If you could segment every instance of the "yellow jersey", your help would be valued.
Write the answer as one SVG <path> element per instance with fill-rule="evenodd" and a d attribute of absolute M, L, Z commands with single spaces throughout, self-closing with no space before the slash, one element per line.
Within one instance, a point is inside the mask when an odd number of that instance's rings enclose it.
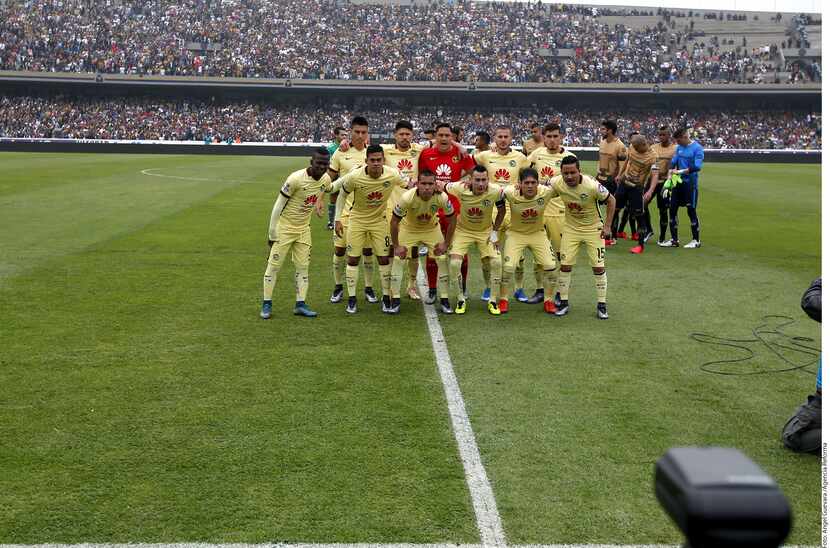
<path fill-rule="evenodd" d="M 582 173 L 580 181 L 575 187 L 567 185 L 561 175 L 554 179 L 551 187 L 553 194 L 562 197 L 566 208 L 564 229 L 583 232 L 589 231 L 593 232 L 602 226 L 604 221 L 599 206 L 608 199 L 609 191 L 595 179 Z"/>
<path fill-rule="evenodd" d="M 357 168 L 365 165 L 366 157 L 366 147 L 359 150 L 351 146 L 345 153 L 338 148 L 332 156 L 330 162 L 329 169 L 338 173 L 338 178 L 342 177 L 346 175 Z M 349 211 L 353 203 L 353 196 L 348 196 L 341 219 L 346 220 L 349 216 Z"/>
<path fill-rule="evenodd" d="M 536 141 L 532 136 L 523 142 L 523 150 L 525 154 L 530 155 L 534 151 L 540 148 L 544 148 L 544 141 Z"/>
<path fill-rule="evenodd" d="M 667 179 L 672 159 L 676 151 L 677 145 L 673 143 L 667 147 L 663 147 L 659 142 L 651 146 L 651 150 L 657 155 L 658 177 L 660 183 Z"/>
<path fill-rule="evenodd" d="M 501 196 L 501 188 L 497 185 L 490 183 L 486 191 L 480 195 L 475 195 L 466 183 L 450 183 L 445 186 L 445 192 L 457 197 L 460 203 L 458 227 L 472 233 L 488 233 L 492 228 L 493 217 L 492 213 L 493 207 L 503 203 Z"/>
<path fill-rule="evenodd" d="M 377 178 L 370 177 L 366 167 L 354 170 L 341 179 L 341 189 L 352 197 L 352 203 L 349 216 L 351 223 L 374 224 L 385 223 L 386 219 L 387 202 L 391 196 L 394 188 L 406 188 L 407 184 L 396 169 L 384 165 L 381 175 Z"/>
<path fill-rule="evenodd" d="M 609 142 L 605 139 L 601 139 L 599 146 L 598 175 L 604 178 L 616 176 L 619 162 L 626 160 L 626 147 L 619 138 L 615 138 L 613 141 Z"/>
<path fill-rule="evenodd" d="M 397 169 L 404 180 L 411 181 L 417 180 L 418 172 L 418 164 L 420 153 L 424 147 L 418 144 L 412 143 L 407 151 L 400 151 L 395 144 L 383 144 L 381 145 L 384 150 L 384 161 L 387 166 Z"/>
<path fill-rule="evenodd" d="M 536 195 L 531 198 L 527 198 L 522 195 L 518 186 L 511 186 L 502 189 L 502 197 L 510 207 L 511 217 L 511 223 L 508 229 L 508 233 L 512 232 L 520 234 L 532 234 L 544 230 L 544 212 L 549 202 L 554 196 L 551 186 L 539 185 Z"/>
<path fill-rule="evenodd" d="M 490 180 L 502 186 L 510 184 L 515 184 L 519 182 L 519 172 L 526 167 L 530 167 L 530 163 L 527 157 L 520 152 L 511 149 L 508 153 L 503 155 L 496 151 L 485 151 L 476 153 L 474 157 L 476 162 L 486 168 Z"/>
<path fill-rule="evenodd" d="M 540 147 L 533 151 L 528 158 L 532 166 L 539 172 L 540 182 L 548 182 L 561 174 L 561 163 L 564 158 L 570 156 L 575 156 L 572 152 L 568 151 L 562 146 L 558 152 L 552 152 L 545 147 Z M 552 199 L 545 211 L 545 217 L 560 217 L 564 216 L 564 203 L 560 197 Z"/>
<path fill-rule="evenodd" d="M 452 203 L 444 192 L 437 192 L 427 200 L 422 199 L 417 193 L 418 188 L 413 188 L 404 192 L 394 210 L 394 215 L 402 219 L 401 227 L 409 232 L 431 232 L 438 224 L 438 210 L 443 208 L 447 217 L 455 214 Z"/>
<path fill-rule="evenodd" d="M 332 183 L 328 174 L 324 174 L 318 181 L 309 176 L 306 168 L 291 173 L 281 188 L 280 192 L 288 200 L 279 218 L 279 232 L 297 232 L 305 230 L 309 225 L 312 211 L 317 201 L 317 197 L 320 192 L 326 192 L 331 190 Z M 276 219 L 272 219 L 272 229 Z"/>

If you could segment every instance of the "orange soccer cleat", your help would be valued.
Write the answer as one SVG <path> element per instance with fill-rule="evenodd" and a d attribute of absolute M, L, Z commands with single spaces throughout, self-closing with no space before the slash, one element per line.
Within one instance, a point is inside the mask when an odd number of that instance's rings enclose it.
<path fill-rule="evenodd" d="M 554 302 L 550 300 L 545 300 L 544 303 L 543 307 L 545 312 L 549 314 L 555 314 L 557 310 L 557 309 Z"/>
<path fill-rule="evenodd" d="M 644 248 L 642 245 L 638 245 L 630 249 L 630 253 L 635 254 L 641 254 L 644 252 Z"/>
<path fill-rule="evenodd" d="M 509 309 L 509 304 L 507 299 L 501 299 L 499 302 L 499 309 L 501 314 L 504 314 L 508 313 Z"/>

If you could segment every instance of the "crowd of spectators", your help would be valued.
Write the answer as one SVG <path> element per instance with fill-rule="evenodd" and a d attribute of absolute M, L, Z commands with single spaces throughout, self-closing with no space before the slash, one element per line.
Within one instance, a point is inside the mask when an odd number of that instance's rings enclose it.
<path fill-rule="evenodd" d="M 659 125 L 690 127 L 693 136 L 708 148 L 821 149 L 821 115 L 816 113 L 761 110 L 742 112 L 702 111 L 698 112 L 624 111 L 518 107 L 507 109 L 445 108 L 407 107 L 388 101 L 374 100 L 357 110 L 335 104 L 294 106 L 252 101 L 162 100 L 151 98 L 102 98 L 8 96 L 0 98 L 0 137 L 117 139 L 130 140 L 194 140 L 208 142 L 324 142 L 330 140 L 332 128 L 338 125 L 347 127 L 352 115 L 361 114 L 369 118 L 371 133 L 383 139 L 390 137 L 397 119 L 410 119 L 419 131 L 432 126 L 440 120 L 464 127 L 466 144 L 472 144 L 476 131 L 493 132 L 498 124 L 513 127 L 517 145 L 527 134 L 530 122 L 558 121 L 564 130 L 566 147 L 596 146 L 600 138 L 599 123 L 606 118 L 617 119 L 623 139 L 636 130 L 654 141 Z"/>
<path fill-rule="evenodd" d="M 650 83 L 757 81 L 758 75 L 772 69 L 769 58 L 735 45 L 705 46 L 693 26 L 672 12 L 659 10 L 652 26 L 603 23 L 603 15 L 635 16 L 646 12 L 536 3 L 479 2 L 439 0 L 418 5 L 354 4 L 341 0 L 7 0 L 0 2 L 0 69 L 9 70 L 235 77 L 443 81 Z"/>

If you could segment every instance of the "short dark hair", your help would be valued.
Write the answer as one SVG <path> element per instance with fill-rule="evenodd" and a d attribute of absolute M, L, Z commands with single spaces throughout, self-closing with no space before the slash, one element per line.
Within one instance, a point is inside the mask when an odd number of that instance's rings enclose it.
<path fill-rule="evenodd" d="M 411 122 L 406 120 L 401 120 L 396 123 L 395 127 L 395 131 L 398 131 L 400 129 L 407 129 L 411 131 L 415 131 Z"/>
<path fill-rule="evenodd" d="M 367 158 L 369 154 L 379 153 L 383 154 L 385 152 L 384 151 L 381 145 L 377 144 L 371 144 L 373 145 L 369 145 L 366 149 L 366 152 Z"/>
<path fill-rule="evenodd" d="M 539 175 L 537 170 L 531 167 L 527 167 L 522 169 L 519 174 L 519 181 L 523 181 L 527 177 L 532 177 L 538 181 L 539 179 Z"/>
<path fill-rule="evenodd" d="M 423 168 L 421 169 L 420 169 L 418 174 L 418 178 L 425 177 L 434 177 L 436 176 L 434 172 L 428 168 Z"/>
<path fill-rule="evenodd" d="M 510 126 L 506 125 L 499 125 L 496 127 L 496 131 L 505 130 L 507 130 L 511 132 L 512 135 L 512 129 Z"/>
<path fill-rule="evenodd" d="M 609 119 L 608 119 L 601 122 L 601 125 L 606 128 L 612 132 L 612 134 L 616 134 L 618 129 L 618 126 L 616 121 Z"/>
<path fill-rule="evenodd" d="M 636 130 L 629 133 L 629 139 L 636 135 L 639 135 L 640 133 L 640 132 Z"/>
<path fill-rule="evenodd" d="M 440 129 L 445 127 L 449 129 L 452 133 L 452 128 L 450 124 L 445 122 L 440 122 L 436 124 L 435 129 L 436 132 Z"/>
<path fill-rule="evenodd" d="M 534 121 L 530 123 L 529 127 L 532 129 L 540 127 L 538 123 Z"/>
<path fill-rule="evenodd" d="M 545 125 L 543 129 L 543 133 L 546 133 L 550 131 L 561 131 L 561 128 L 559 124 L 555 123 L 550 123 L 546 125 Z"/>
<path fill-rule="evenodd" d="M 340 126 L 335 126 L 333 131 L 335 135 L 342 131 L 346 131 L 346 129 L 344 127 Z"/>
<path fill-rule="evenodd" d="M 423 133 L 428 134 L 433 134 L 435 133 L 435 129 L 433 128 L 427 128 L 423 130 Z"/>
<path fill-rule="evenodd" d="M 476 172 L 480 173 L 488 173 L 486 167 L 483 166 L 479 164 L 476 164 L 472 170 L 475 174 Z"/>
<path fill-rule="evenodd" d="M 477 131 L 475 135 L 476 137 L 480 137 L 484 140 L 485 144 L 489 144 L 491 141 L 491 137 L 489 133 L 485 131 Z"/>
<path fill-rule="evenodd" d="M 658 131 L 668 131 L 669 129 L 670 128 L 666 125 L 662 125 L 658 127 Z"/>
<path fill-rule="evenodd" d="M 325 156 L 327 157 L 331 155 L 330 154 L 327 148 L 322 146 L 321 146 L 314 149 L 313 152 L 314 155 Z"/>
<path fill-rule="evenodd" d="M 351 126 L 354 127 L 355 125 L 368 127 L 370 125 L 369 124 L 366 118 L 362 116 L 355 116 L 351 121 Z"/>
<path fill-rule="evenodd" d="M 579 159 L 575 156 L 570 156 L 570 155 L 563 158 L 560 164 L 560 169 L 562 166 L 575 164 L 578 170 L 580 167 Z"/>
<path fill-rule="evenodd" d="M 685 127 L 681 127 L 676 130 L 675 130 L 673 134 L 673 138 L 676 139 L 680 138 L 680 137 L 689 130 Z"/>

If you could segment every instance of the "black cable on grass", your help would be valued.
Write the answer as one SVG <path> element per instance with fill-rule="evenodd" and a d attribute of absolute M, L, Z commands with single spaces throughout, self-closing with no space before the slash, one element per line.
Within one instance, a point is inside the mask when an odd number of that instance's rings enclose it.
<path fill-rule="evenodd" d="M 816 342 L 813 338 L 797 336 L 789 336 L 782 332 L 782 329 L 795 323 L 795 319 L 788 316 L 768 315 L 762 317 L 762 324 L 751 329 L 754 338 L 740 339 L 734 339 L 696 332 L 689 335 L 691 339 L 701 343 L 734 348 L 744 353 L 743 357 L 705 362 L 699 368 L 705 372 L 722 375 L 752 375 L 793 371 L 802 371 L 812 375 L 816 375 L 816 370 L 807 370 L 808 367 L 815 366 L 820 353 L 820 348 L 816 348 L 807 344 Z M 732 371 L 717 369 L 712 366 L 720 365 L 739 364 L 750 360 L 756 356 L 756 351 L 749 347 L 756 343 L 760 343 L 777 357 L 785 367 L 777 369 L 758 371 Z M 810 361 L 803 363 L 797 363 L 783 355 L 781 350 L 786 350 L 810 356 Z M 784 338 L 786 344 L 773 340 L 767 340 L 763 335 L 771 335 Z M 770 325 L 770 320 L 781 320 Z"/>

